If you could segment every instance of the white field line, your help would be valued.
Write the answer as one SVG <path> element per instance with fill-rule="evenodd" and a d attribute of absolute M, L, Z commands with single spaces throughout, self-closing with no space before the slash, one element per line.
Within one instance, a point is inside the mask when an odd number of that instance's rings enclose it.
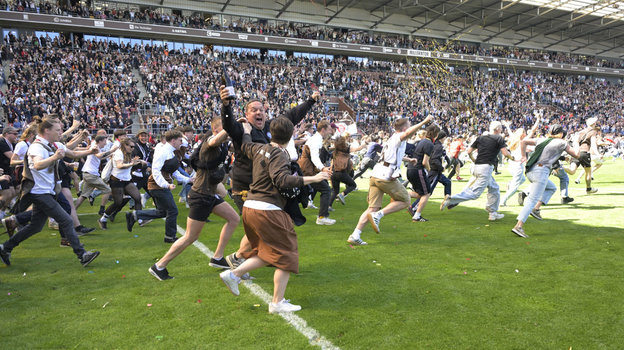
<path fill-rule="evenodd" d="M 318 346 L 322 349 L 326 350 L 334 349 L 339 350 L 339 348 L 333 344 L 319 333 L 318 331 L 308 326 L 306 321 L 293 313 L 277 313 L 281 317 L 301 334 L 306 337 L 311 345 Z M 242 285 L 246 287 L 250 292 L 262 300 L 267 305 L 271 302 L 272 296 L 261 288 L 260 286 L 250 281 L 242 281 Z M 196 241 L 192 244 L 210 259 L 213 255 L 213 252 L 200 241 Z M 177 232 L 181 235 L 185 235 L 185 230 L 177 224 Z"/>

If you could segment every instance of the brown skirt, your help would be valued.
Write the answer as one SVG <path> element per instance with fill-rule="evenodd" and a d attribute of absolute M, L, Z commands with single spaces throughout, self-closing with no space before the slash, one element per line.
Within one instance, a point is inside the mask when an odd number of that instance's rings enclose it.
<path fill-rule="evenodd" d="M 281 210 L 260 210 L 243 207 L 242 217 L 245 233 L 253 250 L 242 254 L 245 259 L 256 255 L 265 262 L 270 265 L 285 271 L 298 273 L 298 250 L 297 237 L 290 216 L 285 212 Z"/>

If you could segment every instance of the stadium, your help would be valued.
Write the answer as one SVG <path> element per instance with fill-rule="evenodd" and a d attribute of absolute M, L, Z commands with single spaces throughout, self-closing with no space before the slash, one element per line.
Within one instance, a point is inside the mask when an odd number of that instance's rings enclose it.
<path fill-rule="evenodd" d="M 624 158 L 624 2 L 605 0 L 446 0 L 138 1 L 0 1 L 1 59 L 0 215 L 4 232 L 0 237 L 0 309 L 5 318 L 0 335 L 5 348 L 136 348 L 363 349 L 381 348 L 432 349 L 618 349 L 624 334 L 621 307 L 624 234 L 622 173 Z M 71 260 L 72 250 L 82 266 Z"/>

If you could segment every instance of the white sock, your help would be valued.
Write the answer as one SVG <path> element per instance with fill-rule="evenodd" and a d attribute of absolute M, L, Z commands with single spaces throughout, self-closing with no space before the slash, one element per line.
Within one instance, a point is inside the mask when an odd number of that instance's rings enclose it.
<path fill-rule="evenodd" d="M 414 220 L 418 220 L 421 216 L 422 215 L 418 212 L 416 212 L 413 217 Z"/>
<path fill-rule="evenodd" d="M 105 213 L 100 219 L 100 221 L 105 222 L 107 222 L 107 219 L 108 217 Z"/>
<path fill-rule="evenodd" d="M 162 271 L 166 269 L 166 267 L 160 267 L 156 264 L 155 263 L 156 268 L 158 271 Z"/>
<path fill-rule="evenodd" d="M 354 239 L 360 239 L 361 232 L 362 232 L 361 230 L 356 228 L 351 235 Z"/>

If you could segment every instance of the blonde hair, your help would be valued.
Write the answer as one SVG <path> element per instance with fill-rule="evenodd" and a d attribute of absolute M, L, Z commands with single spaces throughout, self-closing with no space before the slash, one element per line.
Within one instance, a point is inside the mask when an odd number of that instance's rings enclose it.
<path fill-rule="evenodd" d="M 523 128 L 518 128 L 510 137 L 509 145 L 508 146 L 511 151 L 515 150 L 520 144 L 523 134 L 525 134 L 525 129 Z"/>

